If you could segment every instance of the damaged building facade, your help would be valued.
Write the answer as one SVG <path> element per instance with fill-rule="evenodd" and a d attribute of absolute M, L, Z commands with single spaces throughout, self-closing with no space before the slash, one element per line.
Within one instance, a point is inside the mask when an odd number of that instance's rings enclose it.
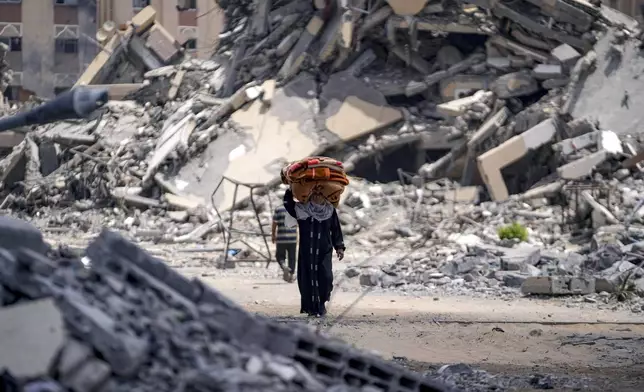
<path fill-rule="evenodd" d="M 117 29 L 123 26 L 139 11 L 150 4 L 156 9 L 158 21 L 164 25 L 167 31 L 197 57 L 209 58 L 216 43 L 223 24 L 223 18 L 214 1 L 198 0 L 178 2 L 155 0 L 65 0 L 58 1 L 28 0 L 2 0 L 0 4 L 0 41 L 10 47 L 7 60 L 14 73 L 13 81 L 5 93 L 8 99 L 21 101 L 33 95 L 47 98 L 74 85 L 79 76 L 100 50 L 97 34 L 102 28 Z M 199 12 L 205 15 L 198 18 Z"/>

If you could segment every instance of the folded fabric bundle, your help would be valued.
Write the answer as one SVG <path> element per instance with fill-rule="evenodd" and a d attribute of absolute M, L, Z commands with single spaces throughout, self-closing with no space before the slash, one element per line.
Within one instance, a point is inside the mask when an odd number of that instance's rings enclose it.
<path fill-rule="evenodd" d="M 326 157 L 309 157 L 302 160 L 289 164 L 281 172 L 282 183 L 290 185 L 295 198 L 301 202 L 307 202 L 311 196 L 317 193 L 322 196 L 337 208 L 342 194 L 349 181 L 344 170 L 342 162 Z"/>

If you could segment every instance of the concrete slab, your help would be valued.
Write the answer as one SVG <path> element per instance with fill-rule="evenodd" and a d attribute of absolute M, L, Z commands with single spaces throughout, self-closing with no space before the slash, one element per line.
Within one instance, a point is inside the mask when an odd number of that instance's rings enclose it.
<path fill-rule="evenodd" d="M 7 307 L 0 310 L 0 368 L 8 370 L 14 377 L 23 378 L 32 378 L 47 375 L 64 343 L 65 333 L 62 315 L 52 299 L 44 299 Z"/>
<path fill-rule="evenodd" d="M 401 111 L 388 106 L 384 95 L 347 72 L 333 74 L 324 87 L 320 99 L 321 113 L 327 130 L 343 141 L 349 141 L 381 129 L 400 121 L 403 117 Z"/>
<path fill-rule="evenodd" d="M 429 0 L 386 0 L 389 5 L 397 15 L 406 16 L 410 16 L 418 14 L 425 7 Z"/>
<path fill-rule="evenodd" d="M 577 94 L 577 99 L 572 108 L 572 116 L 577 119 L 586 118 L 600 123 L 603 129 L 609 129 L 619 134 L 639 133 L 644 119 L 644 113 L 641 109 L 644 105 L 644 80 L 641 76 L 644 72 L 644 58 L 638 49 L 636 41 L 627 41 L 624 45 L 624 49 L 621 61 L 608 55 L 613 35 L 610 31 L 595 44 L 596 58 L 596 70 L 585 81 Z"/>
<path fill-rule="evenodd" d="M 191 194 L 208 199 L 223 176 L 245 183 L 265 184 L 278 179 L 280 171 L 287 162 L 294 161 L 315 153 L 319 144 L 315 138 L 315 113 L 313 106 L 316 96 L 317 83 L 311 75 L 302 73 L 283 88 L 276 89 L 269 108 L 258 100 L 232 114 L 231 119 L 245 132 L 237 140 L 225 135 L 211 144 L 201 162 L 190 161 L 181 171 L 174 181 L 175 185 Z M 234 186 L 231 182 L 225 181 L 215 197 L 215 207 L 225 210 L 232 206 Z M 237 196 L 238 200 L 248 197 L 249 193 L 247 188 L 240 187 Z"/>
<path fill-rule="evenodd" d="M 437 112 L 446 116 L 451 116 L 456 117 L 464 114 L 469 107 L 476 103 L 481 102 L 491 94 L 483 90 L 479 90 L 473 95 L 450 101 L 442 103 L 437 106 Z"/>
<path fill-rule="evenodd" d="M 493 201 L 503 201 L 509 199 L 509 193 L 501 172 L 503 168 L 518 160 L 527 154 L 530 150 L 534 150 L 550 141 L 556 135 L 556 125 L 554 119 L 546 119 L 522 134 L 514 136 L 502 144 L 492 149 L 477 157 L 477 164 L 483 180 Z"/>
<path fill-rule="evenodd" d="M 590 176 L 598 165 L 604 162 L 609 156 L 608 152 L 604 150 L 600 150 L 577 160 L 568 163 L 558 168 L 557 169 L 557 173 L 560 178 L 568 180 L 574 180 Z"/>

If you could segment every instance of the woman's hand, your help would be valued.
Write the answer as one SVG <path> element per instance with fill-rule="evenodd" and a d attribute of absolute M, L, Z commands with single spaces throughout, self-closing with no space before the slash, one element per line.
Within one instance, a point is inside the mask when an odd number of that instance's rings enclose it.
<path fill-rule="evenodd" d="M 336 253 L 338 258 L 340 261 L 343 260 L 344 256 L 344 249 L 336 249 Z"/>

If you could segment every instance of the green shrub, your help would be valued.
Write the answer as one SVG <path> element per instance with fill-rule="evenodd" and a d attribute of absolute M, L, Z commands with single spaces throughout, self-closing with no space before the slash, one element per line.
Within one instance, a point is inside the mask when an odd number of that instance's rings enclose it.
<path fill-rule="evenodd" d="M 512 240 L 517 239 L 522 242 L 527 241 L 528 237 L 528 231 L 526 227 L 516 222 L 514 222 L 509 225 L 504 226 L 498 229 L 497 232 L 499 238 L 503 240 L 508 239 Z"/>

